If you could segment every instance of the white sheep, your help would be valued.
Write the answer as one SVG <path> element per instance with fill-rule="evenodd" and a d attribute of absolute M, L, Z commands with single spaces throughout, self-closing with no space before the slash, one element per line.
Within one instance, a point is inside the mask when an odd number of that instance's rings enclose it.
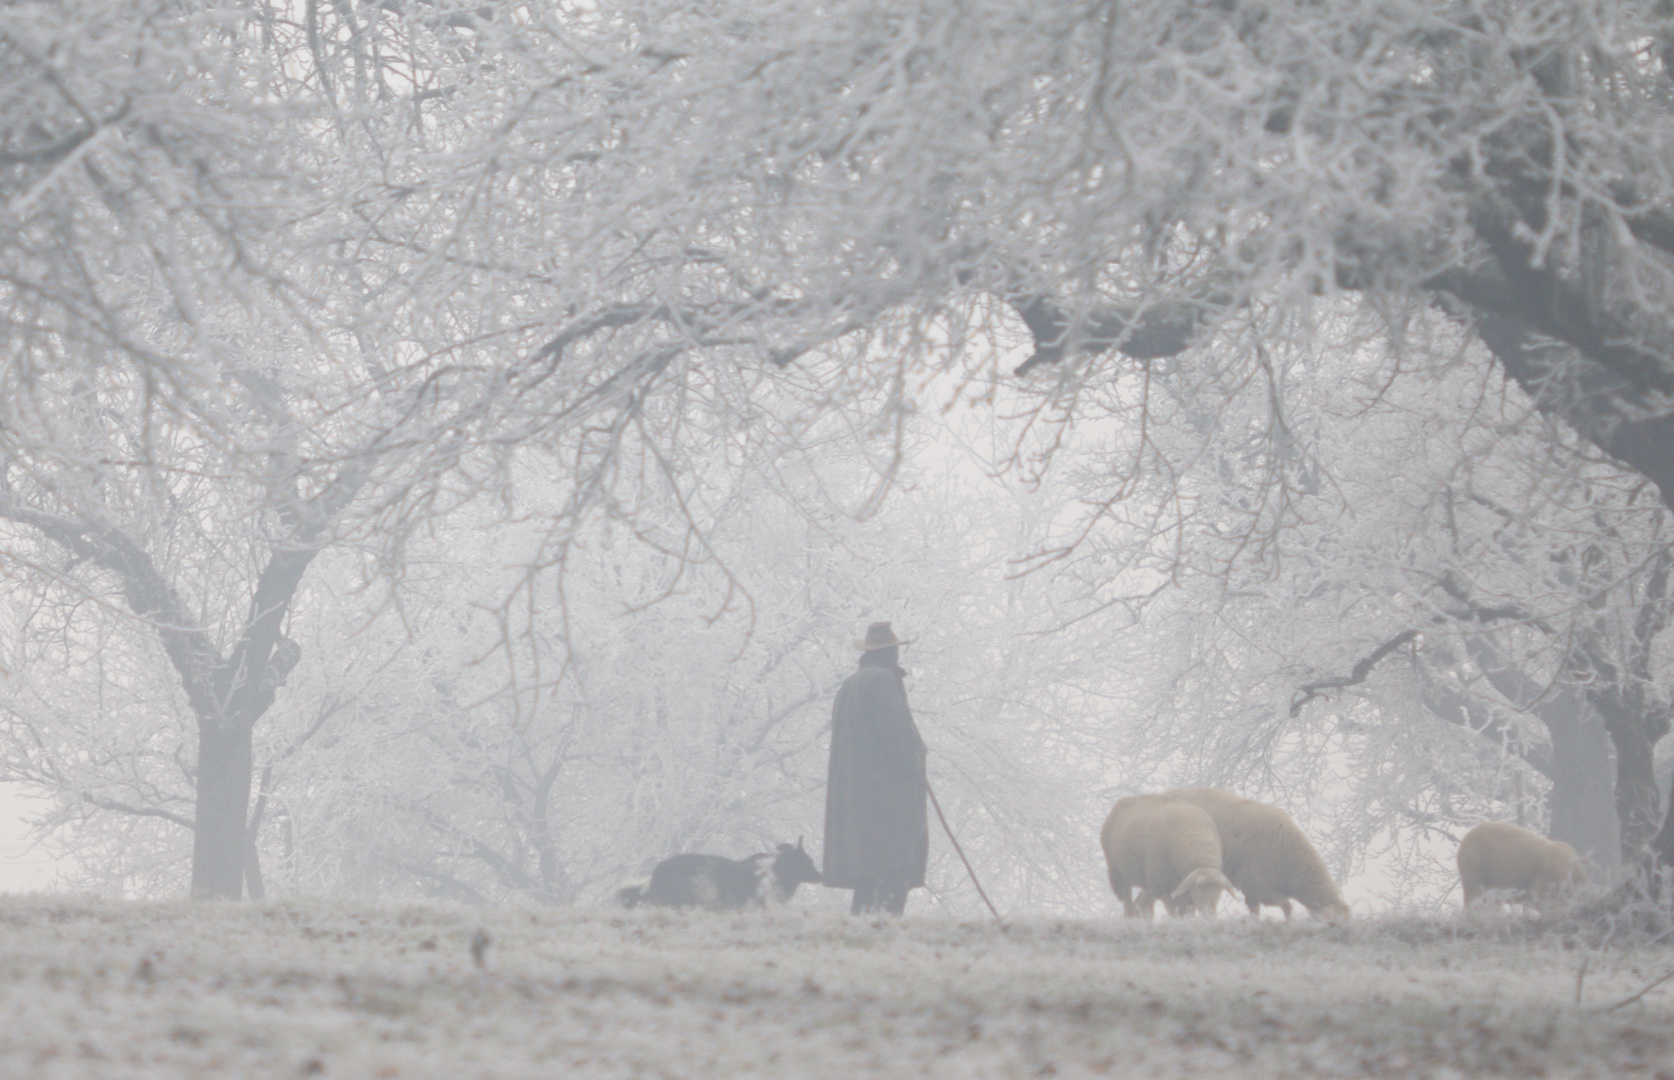
<path fill-rule="evenodd" d="M 1242 893 L 1252 915 L 1259 915 L 1262 904 L 1279 907 L 1287 920 L 1291 919 L 1293 898 L 1314 915 L 1335 919 L 1349 918 L 1350 913 L 1320 856 L 1287 812 L 1280 808 L 1210 788 L 1180 788 L 1163 793 L 1203 809 L 1214 822 L 1221 841 L 1224 873 Z"/>
<path fill-rule="evenodd" d="M 1121 900 L 1126 915 L 1151 917 L 1159 898 L 1174 916 L 1195 912 L 1212 916 L 1222 890 L 1232 886 L 1221 870 L 1221 846 L 1213 822 L 1206 813 L 1186 802 L 1157 795 L 1139 795 L 1118 800 L 1100 832 L 1112 889 Z M 1136 886 L 1140 890 L 1136 900 L 1131 893 Z"/>
<path fill-rule="evenodd" d="M 1476 825 L 1463 837 L 1456 857 L 1463 889 L 1465 909 L 1471 908 L 1489 890 L 1513 890 L 1517 900 L 1546 911 L 1562 903 L 1566 895 L 1588 883 L 1583 863 L 1571 844 L 1546 838 L 1532 831 L 1508 822 L 1492 822 Z"/>

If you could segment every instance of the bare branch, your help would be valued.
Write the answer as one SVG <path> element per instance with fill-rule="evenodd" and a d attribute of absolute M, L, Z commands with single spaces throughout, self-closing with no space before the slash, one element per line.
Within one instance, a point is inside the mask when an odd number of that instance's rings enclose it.
<path fill-rule="evenodd" d="M 1380 645 L 1371 653 L 1356 663 L 1350 675 L 1304 684 L 1300 689 L 1300 696 L 1291 703 L 1289 714 L 1293 717 L 1297 716 L 1305 705 L 1326 690 L 1346 687 L 1363 683 L 1377 664 L 1392 652 L 1416 638 L 1418 634 L 1417 629 L 1409 629 L 1402 632 Z"/>
<path fill-rule="evenodd" d="M 82 798 L 84 802 L 111 811 L 137 816 L 158 818 L 172 822 L 192 831 L 196 831 L 196 824 L 192 820 L 169 811 L 157 808 L 142 808 L 99 798 L 84 792 Z"/>

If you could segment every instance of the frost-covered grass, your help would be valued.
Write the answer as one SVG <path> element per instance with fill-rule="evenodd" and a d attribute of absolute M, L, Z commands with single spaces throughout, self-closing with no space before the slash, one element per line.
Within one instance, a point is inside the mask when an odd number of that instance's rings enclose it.
<path fill-rule="evenodd" d="M 1674 981 L 1629 1008 L 1600 1012 L 1674 965 L 1674 953 L 1662 948 L 1597 951 L 1517 932 L 1513 924 L 1362 920 L 1350 926 L 1221 920 L 1143 925 L 1118 919 L 1022 921 L 1007 932 L 925 918 L 886 923 L 797 910 L 734 915 L 291 903 L 247 906 L 136 904 L 29 897 L 0 899 L 0 1077 L 518 1077 L 1189 1076 L 1674 1075 Z M 479 927 L 493 939 L 479 969 L 469 945 Z M 1577 972 L 1587 962 L 1583 1004 L 1576 1006 Z"/>

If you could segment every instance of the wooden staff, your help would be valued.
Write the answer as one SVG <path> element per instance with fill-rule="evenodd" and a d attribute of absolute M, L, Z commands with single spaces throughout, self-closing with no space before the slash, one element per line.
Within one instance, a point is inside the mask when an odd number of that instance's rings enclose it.
<path fill-rule="evenodd" d="M 984 890 L 973 869 L 955 836 L 926 775 L 926 789 L 930 799 L 945 832 L 965 867 L 969 876 L 979 895 L 992 914 L 1003 931 L 1007 929 L 1006 924 Z"/>

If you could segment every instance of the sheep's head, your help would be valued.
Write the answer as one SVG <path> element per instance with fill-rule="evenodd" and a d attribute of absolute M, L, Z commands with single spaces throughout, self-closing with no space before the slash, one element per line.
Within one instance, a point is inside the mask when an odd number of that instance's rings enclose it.
<path fill-rule="evenodd" d="M 1222 892 L 1236 888 L 1218 868 L 1207 867 L 1195 870 L 1178 885 L 1169 897 L 1171 913 L 1179 914 L 1195 913 L 1213 918 Z"/>
<path fill-rule="evenodd" d="M 1588 877 L 1584 863 L 1572 846 L 1562 841 L 1551 841 L 1546 853 L 1545 865 L 1541 876 L 1545 878 L 1550 887 L 1571 892 L 1588 884 Z"/>
<path fill-rule="evenodd" d="M 1352 917 L 1352 912 L 1346 903 L 1339 898 L 1331 900 L 1321 907 L 1317 913 L 1329 921 L 1336 922 L 1349 921 Z"/>
<path fill-rule="evenodd" d="M 1584 863 L 1579 857 L 1574 857 L 1568 867 L 1565 880 L 1567 884 L 1572 891 L 1585 888 L 1590 882 Z"/>
<path fill-rule="evenodd" d="M 1545 871 L 1533 884 L 1529 895 L 1534 905 L 1543 915 L 1562 910 L 1589 881 L 1584 862 L 1568 843 L 1553 841 L 1549 849 Z"/>

